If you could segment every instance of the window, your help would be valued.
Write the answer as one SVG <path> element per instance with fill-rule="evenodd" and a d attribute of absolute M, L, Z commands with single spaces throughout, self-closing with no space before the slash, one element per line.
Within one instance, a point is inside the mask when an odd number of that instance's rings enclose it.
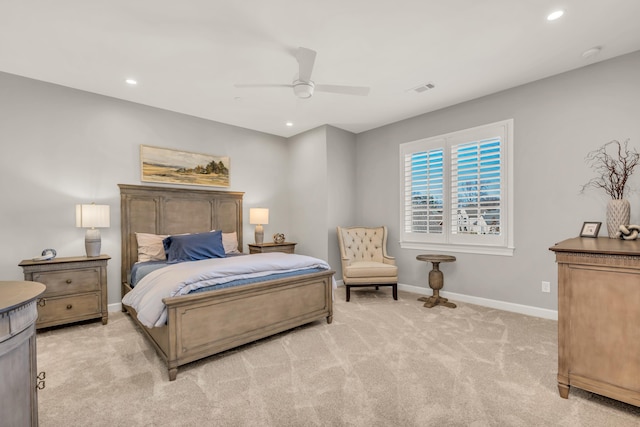
<path fill-rule="evenodd" d="M 440 250 L 505 255 L 513 255 L 513 154 L 513 119 L 501 122 L 407 143 L 400 145 L 401 197 L 401 248 Z"/>

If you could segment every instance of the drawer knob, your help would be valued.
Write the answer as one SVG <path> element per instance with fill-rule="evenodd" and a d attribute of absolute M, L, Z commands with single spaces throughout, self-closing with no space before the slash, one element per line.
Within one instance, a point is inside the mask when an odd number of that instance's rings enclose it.
<path fill-rule="evenodd" d="M 45 386 L 46 373 L 43 371 L 42 371 L 36 376 L 37 380 L 36 389 L 40 390 L 44 389 L 46 385 Z"/>
<path fill-rule="evenodd" d="M 46 299 L 44 298 L 40 298 L 39 300 L 38 298 L 37 304 L 38 306 L 43 307 L 46 305 Z"/>
<path fill-rule="evenodd" d="M 72 279 L 67 279 L 66 282 L 67 284 L 71 284 L 72 283 Z"/>
<path fill-rule="evenodd" d="M 69 304 L 65 307 L 68 309 L 72 309 L 72 304 Z"/>

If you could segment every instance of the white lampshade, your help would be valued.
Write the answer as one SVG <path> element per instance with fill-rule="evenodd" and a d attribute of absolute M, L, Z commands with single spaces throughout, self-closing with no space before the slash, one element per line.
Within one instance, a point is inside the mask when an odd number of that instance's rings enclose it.
<path fill-rule="evenodd" d="M 87 228 L 85 239 L 85 248 L 88 257 L 96 257 L 100 255 L 101 243 L 100 231 L 96 228 L 108 228 L 110 225 L 110 207 L 107 205 L 85 204 L 80 204 L 76 206 L 76 227 Z"/>
<path fill-rule="evenodd" d="M 261 225 L 268 224 L 269 218 L 269 208 L 250 208 L 250 216 L 249 220 L 250 224 L 254 225 L 256 224 Z"/>
<path fill-rule="evenodd" d="M 250 208 L 250 216 L 249 220 L 250 224 L 256 225 L 255 232 L 255 244 L 262 244 L 264 236 L 264 228 L 261 226 L 264 224 L 268 224 L 269 214 L 269 209 L 265 208 Z"/>
<path fill-rule="evenodd" d="M 110 225 L 110 205 L 80 204 L 76 206 L 76 227 L 89 228 L 108 228 Z"/>

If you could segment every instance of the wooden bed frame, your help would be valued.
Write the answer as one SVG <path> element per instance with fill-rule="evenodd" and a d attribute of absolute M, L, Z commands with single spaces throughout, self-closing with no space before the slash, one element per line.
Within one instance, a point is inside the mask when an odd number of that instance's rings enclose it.
<path fill-rule="evenodd" d="M 332 277 L 335 271 L 326 271 L 231 288 L 163 299 L 168 311 L 166 326 L 149 328 L 140 323 L 133 308 L 123 305 L 123 311 L 128 312 L 167 364 L 169 380 L 175 380 L 179 366 L 290 329 L 324 318 L 328 323 L 332 323 Z M 242 251 L 242 193 L 234 192 L 187 189 L 119 184 L 121 196 L 122 278 L 122 297 L 131 290 L 129 283 L 130 271 L 138 256 L 135 233 L 172 234 L 204 232 L 216 229 L 226 233 L 236 231 L 238 238 L 238 249 Z"/>

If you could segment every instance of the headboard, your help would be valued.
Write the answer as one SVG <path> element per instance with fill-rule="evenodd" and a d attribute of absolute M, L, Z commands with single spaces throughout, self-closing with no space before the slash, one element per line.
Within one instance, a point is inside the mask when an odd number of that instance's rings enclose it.
<path fill-rule="evenodd" d="M 238 250 L 242 252 L 242 201 L 244 193 L 212 190 L 172 188 L 168 187 L 119 184 L 121 199 L 121 242 L 122 246 L 121 261 L 121 277 L 123 283 L 128 282 L 128 275 L 138 256 L 135 232 L 158 234 L 170 234 L 193 233 L 220 230 L 225 233 L 236 232 L 238 239 Z"/>

